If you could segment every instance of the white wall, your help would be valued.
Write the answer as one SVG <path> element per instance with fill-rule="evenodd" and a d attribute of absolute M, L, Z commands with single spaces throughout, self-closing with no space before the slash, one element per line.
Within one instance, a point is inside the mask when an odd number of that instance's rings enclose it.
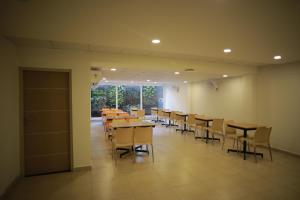
<path fill-rule="evenodd" d="M 208 115 L 214 117 L 218 117 L 228 119 L 251 122 L 256 123 L 256 75 L 247 75 L 238 77 L 222 79 L 215 81 L 217 88 L 209 81 L 205 81 L 197 83 L 192 83 L 192 99 L 191 97 L 192 108 L 191 109 L 193 113 L 203 114 Z"/>
<path fill-rule="evenodd" d="M 300 63 L 296 64 L 264 67 L 259 69 L 258 78 L 258 91 L 257 95 L 258 109 L 257 108 L 258 116 L 258 122 L 272 126 L 271 141 L 273 146 L 300 155 L 300 147 L 299 143 L 300 139 Z"/>
<path fill-rule="evenodd" d="M 164 108 L 179 111 L 186 112 L 190 112 L 191 110 L 191 97 L 190 84 L 182 84 L 178 85 L 168 85 L 164 87 Z"/>
<path fill-rule="evenodd" d="M 19 86 L 18 73 L 16 53 L 15 47 L 9 42 L 2 37 L 0 37 L 0 92 L 1 90 L 0 107 L 1 112 L 0 119 L 0 158 L 1 162 L 0 167 L 0 197 L 7 187 L 12 183 L 14 179 L 19 176 L 20 172 L 19 147 L 19 92 L 18 90 Z"/>
<path fill-rule="evenodd" d="M 73 136 L 73 167 L 83 167 L 91 165 L 91 156 L 90 133 L 90 86 L 91 82 L 90 71 L 90 65 L 82 56 L 75 53 L 71 53 L 63 51 L 58 50 L 30 48 L 18 48 L 17 54 L 20 61 L 20 65 L 23 67 L 27 67 L 57 69 L 72 69 L 72 75 L 71 77 L 72 81 L 72 118 L 73 122 L 72 126 Z"/>

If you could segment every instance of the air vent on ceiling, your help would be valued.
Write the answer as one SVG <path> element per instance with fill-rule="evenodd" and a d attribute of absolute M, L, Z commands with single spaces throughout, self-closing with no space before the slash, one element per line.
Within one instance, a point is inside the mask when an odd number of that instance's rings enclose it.
<path fill-rule="evenodd" d="M 183 71 L 187 72 L 191 72 L 195 71 L 195 70 L 191 68 L 188 68 Z"/>
<path fill-rule="evenodd" d="M 98 67 L 91 67 L 91 71 L 100 71 L 100 68 Z"/>

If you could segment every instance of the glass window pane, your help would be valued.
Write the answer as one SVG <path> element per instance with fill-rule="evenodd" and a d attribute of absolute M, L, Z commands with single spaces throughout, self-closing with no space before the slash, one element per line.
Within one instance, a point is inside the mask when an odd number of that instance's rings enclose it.
<path fill-rule="evenodd" d="M 93 117 L 97 117 L 101 116 L 100 111 L 103 108 L 115 108 L 116 106 L 116 87 L 111 85 L 103 85 L 96 88 L 92 89 L 91 94 L 91 116 Z"/>
<path fill-rule="evenodd" d="M 142 91 L 143 89 L 143 109 L 145 109 L 146 116 L 151 114 L 151 107 L 154 107 L 163 108 L 163 87 L 161 86 L 143 86 Z"/>
<path fill-rule="evenodd" d="M 130 112 L 130 108 L 133 107 L 140 108 L 140 87 L 138 86 L 127 86 L 123 85 L 118 87 L 118 108 L 124 111 L 129 112 Z"/>

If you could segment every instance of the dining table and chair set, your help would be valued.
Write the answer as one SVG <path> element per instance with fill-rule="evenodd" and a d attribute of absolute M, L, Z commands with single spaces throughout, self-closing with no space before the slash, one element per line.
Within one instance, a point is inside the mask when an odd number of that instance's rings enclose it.
<path fill-rule="evenodd" d="M 153 129 L 155 126 L 155 124 L 144 120 L 145 112 L 144 110 L 135 109 L 128 113 L 118 109 L 102 109 L 102 119 L 104 126 L 104 130 L 105 134 L 112 143 L 112 157 L 117 164 L 116 152 L 119 150 L 123 151 L 120 154 L 120 158 L 125 155 L 132 153 L 134 154 L 134 162 L 135 160 L 137 152 L 144 152 L 150 155 L 149 146 L 151 146 L 152 159 L 154 163 L 153 138 Z M 147 149 L 142 149 L 144 145 Z"/>
<path fill-rule="evenodd" d="M 133 153 L 135 160 L 137 152 L 143 152 L 149 154 L 150 152 L 148 147 L 151 146 L 152 158 L 154 163 L 153 142 L 153 128 L 158 124 L 167 127 L 165 128 L 176 126 L 176 132 L 180 130 L 181 134 L 192 132 L 194 136 L 195 140 L 204 140 L 205 143 L 217 141 L 221 142 L 221 148 L 224 149 L 225 140 L 229 139 L 233 140 L 233 144 L 232 148 L 228 148 L 226 152 L 236 152 L 243 155 L 244 160 L 246 160 L 248 154 L 253 154 L 257 162 L 257 155 L 263 157 L 263 153 L 257 152 L 257 147 L 266 147 L 269 151 L 271 162 L 272 160 L 272 155 L 270 143 L 270 136 L 272 128 L 265 126 L 229 120 L 202 115 L 181 112 L 168 109 L 151 108 L 151 117 L 152 121 L 145 120 L 145 111 L 143 110 L 135 109 L 129 113 L 123 111 L 118 109 L 101 109 L 104 128 L 105 135 L 112 141 L 112 157 L 116 160 L 116 154 L 118 150 L 122 150 L 120 157 L 128 154 Z M 253 151 L 250 151 L 250 147 L 253 147 Z M 142 149 L 145 145 L 146 149 Z"/>
<path fill-rule="evenodd" d="M 151 115 L 153 120 L 157 123 L 161 123 L 167 127 L 174 126 L 178 126 L 175 131 L 180 131 L 182 134 L 190 132 L 194 133 L 195 140 L 201 139 L 208 143 L 209 140 L 213 142 L 217 140 L 221 142 L 221 147 L 223 150 L 226 139 L 230 139 L 233 140 L 233 147 L 228 149 L 227 148 L 227 152 L 235 152 L 243 154 L 243 159 L 246 160 L 248 154 L 253 154 L 255 158 L 255 161 L 257 161 L 257 155 L 263 157 L 263 153 L 257 152 L 257 147 L 264 147 L 268 149 L 270 156 L 272 162 L 272 155 L 270 143 L 270 136 L 272 128 L 267 126 L 242 122 L 231 120 L 225 120 L 222 118 L 217 118 L 204 115 L 190 114 L 176 111 L 172 111 L 168 109 L 151 108 Z M 250 151 L 250 147 L 253 147 L 253 151 Z M 169 113 L 169 115 L 165 115 L 162 113 Z"/>

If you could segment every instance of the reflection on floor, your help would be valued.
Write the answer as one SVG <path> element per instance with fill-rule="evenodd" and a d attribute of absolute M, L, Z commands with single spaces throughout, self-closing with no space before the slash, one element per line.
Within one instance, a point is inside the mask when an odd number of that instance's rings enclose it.
<path fill-rule="evenodd" d="M 92 171 L 55 174 L 26 178 L 21 181 L 7 199 L 46 200 L 51 199 L 56 200 L 65 199 L 91 200 L 98 199 L 118 199 L 122 200 L 133 199 L 137 200 L 148 199 L 218 199 L 227 200 L 241 199 L 245 200 L 256 199 L 299 199 L 300 177 L 300 159 L 283 153 L 274 152 L 274 161 L 270 162 L 267 151 L 262 151 L 266 154 L 264 159 L 259 159 L 256 164 L 252 155 L 245 162 L 239 154 L 222 151 L 219 142 L 206 144 L 200 140 L 195 141 L 191 134 L 183 135 L 171 128 L 156 126 L 154 133 L 155 162 L 153 165 L 151 157 L 138 155 L 137 163 L 133 163 L 131 155 L 118 160 L 117 166 L 111 159 L 111 144 L 104 136 L 101 121 L 92 121 L 92 141 Z M 228 141 L 227 147 L 233 141 Z"/>

